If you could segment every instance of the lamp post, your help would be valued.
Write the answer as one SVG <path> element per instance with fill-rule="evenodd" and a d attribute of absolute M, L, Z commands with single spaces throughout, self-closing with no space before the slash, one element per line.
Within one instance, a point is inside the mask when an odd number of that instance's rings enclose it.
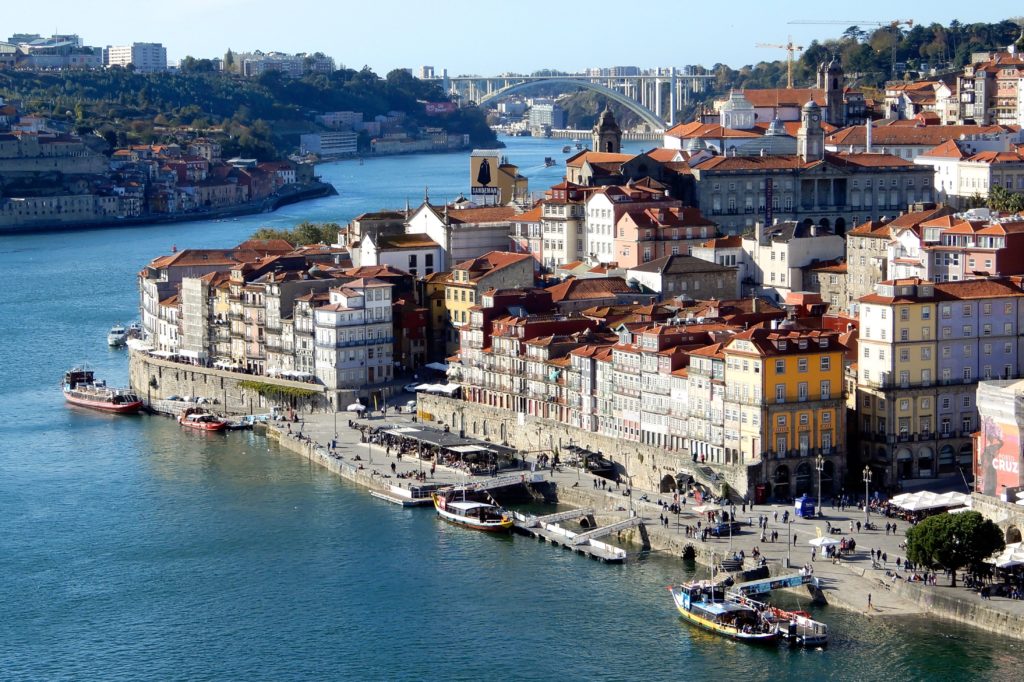
<path fill-rule="evenodd" d="M 872 478 L 872 472 L 869 466 L 865 466 L 863 472 L 863 480 L 865 484 L 865 505 L 864 509 L 865 513 L 865 527 L 869 524 L 870 515 L 869 508 L 869 489 Z"/>
<path fill-rule="evenodd" d="M 791 567 L 791 553 L 793 544 L 792 523 L 792 519 L 788 519 L 788 525 L 787 540 L 788 544 L 787 557 L 787 567 Z"/>
<path fill-rule="evenodd" d="M 820 454 L 816 456 L 815 467 L 817 472 L 818 494 L 817 505 L 818 517 L 823 516 L 822 507 L 823 502 L 822 498 L 821 481 L 822 472 L 824 467 L 824 457 Z"/>

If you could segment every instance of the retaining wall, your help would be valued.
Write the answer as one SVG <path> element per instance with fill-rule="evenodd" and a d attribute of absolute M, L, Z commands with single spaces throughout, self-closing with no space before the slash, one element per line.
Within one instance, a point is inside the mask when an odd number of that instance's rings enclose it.
<path fill-rule="evenodd" d="M 149 403 L 175 395 L 183 397 L 203 397 L 216 400 L 213 411 L 225 414 L 252 414 L 267 413 L 275 403 L 264 398 L 254 391 L 241 388 L 239 384 L 244 381 L 257 381 L 274 385 L 316 391 L 318 395 L 303 402 L 308 406 L 326 405 L 323 385 L 244 374 L 213 368 L 198 367 L 156 358 L 141 352 L 129 350 L 129 370 L 130 386 Z"/>
<path fill-rule="evenodd" d="M 680 471 L 692 475 L 700 482 L 719 492 L 722 482 L 726 482 L 733 493 L 742 496 L 752 489 L 757 470 L 743 466 L 713 467 L 719 478 L 718 482 L 709 480 L 699 474 L 696 463 L 687 454 L 658 447 L 630 442 L 579 429 L 540 417 L 526 416 L 521 424 L 519 413 L 443 396 L 419 393 L 417 397 L 420 419 L 445 424 L 454 431 L 464 428 L 466 435 L 508 445 L 526 452 L 550 452 L 572 444 L 601 453 L 618 465 L 624 477 L 632 476 L 633 486 L 650 490 L 661 490 L 663 480 L 667 476 L 673 479 Z"/>

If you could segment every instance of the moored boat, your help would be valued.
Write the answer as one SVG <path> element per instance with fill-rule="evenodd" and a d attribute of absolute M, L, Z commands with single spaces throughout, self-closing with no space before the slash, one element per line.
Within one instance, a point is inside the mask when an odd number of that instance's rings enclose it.
<path fill-rule="evenodd" d="M 437 515 L 447 521 L 473 529 L 490 532 L 509 532 L 514 525 L 511 516 L 497 505 L 466 499 L 465 489 L 451 489 L 431 494 Z"/>
<path fill-rule="evenodd" d="M 144 406 L 142 400 L 129 388 L 108 387 L 104 381 L 95 381 L 93 370 L 74 368 L 64 374 L 62 389 L 66 401 L 70 404 L 106 412 L 121 414 L 135 414 Z"/>
<path fill-rule="evenodd" d="M 706 630 L 739 641 L 755 643 L 766 643 L 775 641 L 779 635 L 776 626 L 759 611 L 752 602 L 742 597 L 728 594 L 724 586 L 716 585 L 709 581 L 693 581 L 669 588 L 678 611 L 685 620 Z"/>
<path fill-rule="evenodd" d="M 766 617 L 773 622 L 780 637 L 792 645 L 808 648 L 821 647 L 827 646 L 829 639 L 828 626 L 824 623 L 812 619 L 808 613 L 801 611 L 789 611 L 773 606 L 766 606 Z"/>
<path fill-rule="evenodd" d="M 203 431 L 222 431 L 228 427 L 228 422 L 212 414 L 196 410 L 196 408 L 188 408 L 178 419 L 179 424 L 185 427 Z"/>
<path fill-rule="evenodd" d="M 570 145 L 564 145 L 562 149 L 562 153 L 570 153 L 572 149 Z"/>
<path fill-rule="evenodd" d="M 112 347 L 119 347 L 125 345 L 128 337 L 128 330 L 122 325 L 119 323 L 113 326 L 108 333 L 107 338 L 108 345 Z"/>

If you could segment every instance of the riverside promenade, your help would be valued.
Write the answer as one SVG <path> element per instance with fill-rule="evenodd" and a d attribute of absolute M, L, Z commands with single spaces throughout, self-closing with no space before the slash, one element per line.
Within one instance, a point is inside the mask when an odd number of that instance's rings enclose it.
<path fill-rule="evenodd" d="M 864 522 L 864 512 L 855 507 L 840 511 L 825 503 L 822 517 L 807 519 L 795 517 L 788 505 L 735 506 L 735 514 L 742 527 L 735 536 L 702 540 L 694 530 L 698 521 L 706 525 L 704 515 L 695 511 L 689 499 L 677 516 L 661 505 L 671 503 L 673 494 L 633 489 L 627 497 L 625 488 L 574 468 L 563 467 L 556 471 L 544 469 L 544 478 L 557 485 L 559 502 L 572 506 L 594 508 L 601 526 L 636 515 L 643 517 L 652 549 L 679 557 L 689 555 L 705 566 L 744 550 L 747 568 L 753 568 L 752 551 L 757 546 L 773 575 L 791 573 L 810 565 L 829 604 L 853 610 L 872 618 L 930 613 L 1024 640 L 1024 602 L 998 597 L 982 601 L 976 591 L 949 587 L 948 578 L 940 573 L 937 586 L 906 582 L 907 572 L 896 568 L 896 558 L 905 559 L 905 522 L 896 519 L 897 531 L 886 535 L 885 524 L 891 520 L 873 513 L 870 518 L 880 530 L 856 532 L 856 521 Z M 416 480 L 395 478 L 395 474 L 409 474 L 429 469 L 429 462 L 387 454 L 383 448 L 360 442 L 361 432 L 348 426 L 349 421 L 370 426 L 393 428 L 408 427 L 431 428 L 430 424 L 414 424 L 414 415 L 389 410 L 386 418 L 377 415 L 359 420 L 344 413 L 307 415 L 304 421 L 291 424 L 291 433 L 282 421 L 267 426 L 285 448 L 300 452 L 358 484 L 371 489 L 386 490 L 389 485 L 415 486 Z M 836 529 L 831 537 L 856 539 L 856 551 L 835 562 L 816 552 L 813 560 L 809 541 L 826 533 L 826 523 Z M 467 476 L 460 471 L 439 465 L 425 483 L 452 484 L 467 482 Z M 760 542 L 759 516 L 767 517 L 767 531 L 778 530 L 777 542 Z M 871 550 L 885 554 L 885 561 L 871 561 Z M 782 524 L 783 513 L 790 509 L 790 523 Z M 327 446 L 333 440 L 337 444 L 332 457 Z M 800 590 L 797 599 L 806 600 L 808 595 Z M 626 532 L 625 542 L 638 538 Z"/>

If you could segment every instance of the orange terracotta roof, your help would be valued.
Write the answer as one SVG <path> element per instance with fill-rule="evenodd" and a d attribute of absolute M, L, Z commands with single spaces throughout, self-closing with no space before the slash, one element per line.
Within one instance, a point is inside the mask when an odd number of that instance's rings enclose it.
<path fill-rule="evenodd" d="M 872 146 L 903 145 L 920 145 L 935 146 L 947 141 L 960 139 L 960 137 L 982 134 L 1007 133 L 1006 129 L 997 125 L 952 125 L 948 126 L 874 126 L 872 133 Z M 839 146 L 864 146 L 866 142 L 866 126 L 851 126 L 829 135 L 826 139 L 827 144 Z"/>

